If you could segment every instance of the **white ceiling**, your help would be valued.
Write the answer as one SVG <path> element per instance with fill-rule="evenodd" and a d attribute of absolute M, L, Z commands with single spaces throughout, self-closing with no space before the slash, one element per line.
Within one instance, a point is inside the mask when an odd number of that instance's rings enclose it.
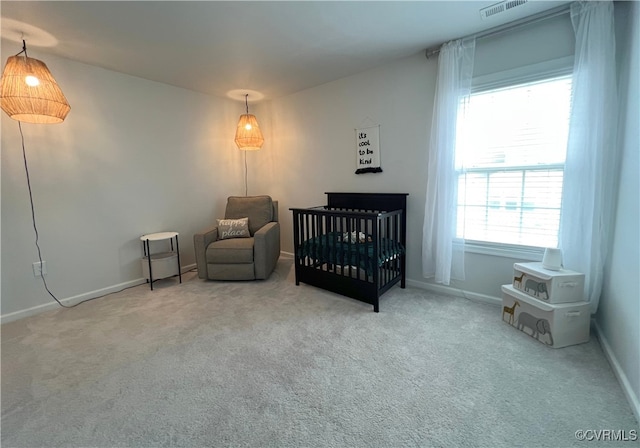
<path fill-rule="evenodd" d="M 20 38 L 23 34 L 29 48 L 143 78 L 218 96 L 226 96 L 235 89 L 248 89 L 259 92 L 267 99 L 275 98 L 345 77 L 403 57 L 412 55 L 451 39 L 461 37 L 555 7 L 568 2 L 535 0 L 484 21 L 480 17 L 479 10 L 498 1 L 283 1 L 158 1 L 48 1 L 40 2 L 3 0 L 0 5 L 2 18 L 2 58 L 21 50 Z"/>

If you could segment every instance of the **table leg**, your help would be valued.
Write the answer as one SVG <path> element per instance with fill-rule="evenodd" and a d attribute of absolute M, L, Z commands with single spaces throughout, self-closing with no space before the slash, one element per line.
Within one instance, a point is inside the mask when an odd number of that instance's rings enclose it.
<path fill-rule="evenodd" d="M 152 267 L 150 250 L 149 239 L 145 240 L 146 246 L 146 251 L 148 260 L 149 272 L 149 281 L 151 290 L 153 290 L 153 284 Z"/>
<path fill-rule="evenodd" d="M 176 235 L 176 249 L 178 265 L 178 268 L 179 282 L 182 283 L 181 271 L 181 267 L 179 250 L 178 235 Z"/>

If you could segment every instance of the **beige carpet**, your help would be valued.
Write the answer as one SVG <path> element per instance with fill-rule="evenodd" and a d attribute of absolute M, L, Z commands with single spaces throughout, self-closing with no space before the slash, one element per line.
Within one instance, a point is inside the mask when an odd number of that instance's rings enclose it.
<path fill-rule="evenodd" d="M 2 325 L 2 447 L 146 447 L 169 446 L 324 447 L 477 446 L 481 447 L 600 446 L 599 442 L 579 442 L 573 435 L 579 429 L 638 430 L 638 426 L 595 337 L 587 344 L 553 350 L 501 322 L 499 307 L 456 298 L 434 295 L 418 289 L 395 287 L 383 296 L 380 314 L 373 313 L 372 306 L 305 285 L 295 286 L 291 260 L 281 259 L 274 274 L 266 281 L 225 283 L 202 281 L 189 272 L 180 286 L 175 278 L 156 282 L 154 292 L 144 285 L 69 309 L 61 309 Z"/>

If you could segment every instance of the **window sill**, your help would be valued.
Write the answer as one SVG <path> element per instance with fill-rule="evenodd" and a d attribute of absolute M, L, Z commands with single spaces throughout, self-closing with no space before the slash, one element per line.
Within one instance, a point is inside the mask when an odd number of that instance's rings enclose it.
<path fill-rule="evenodd" d="M 472 253 L 495 256 L 509 258 L 517 259 L 525 261 L 541 261 L 544 254 L 545 248 L 526 246 L 522 246 L 476 241 L 466 241 L 464 245 L 464 249 L 466 253 Z M 457 245 L 454 241 L 454 247 Z"/>

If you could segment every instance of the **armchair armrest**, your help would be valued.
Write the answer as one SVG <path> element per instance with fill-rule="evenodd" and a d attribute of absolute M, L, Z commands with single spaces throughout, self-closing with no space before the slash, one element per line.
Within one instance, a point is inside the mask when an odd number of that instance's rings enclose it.
<path fill-rule="evenodd" d="M 193 240 L 194 242 L 195 256 L 198 274 L 198 277 L 202 279 L 207 279 L 206 247 L 212 242 L 218 239 L 218 226 L 213 226 L 195 234 Z"/>
<path fill-rule="evenodd" d="M 271 273 L 275 267 L 280 254 L 280 224 L 277 222 L 270 222 L 254 233 L 254 256 L 255 274 L 257 279 L 266 279 Z"/>

